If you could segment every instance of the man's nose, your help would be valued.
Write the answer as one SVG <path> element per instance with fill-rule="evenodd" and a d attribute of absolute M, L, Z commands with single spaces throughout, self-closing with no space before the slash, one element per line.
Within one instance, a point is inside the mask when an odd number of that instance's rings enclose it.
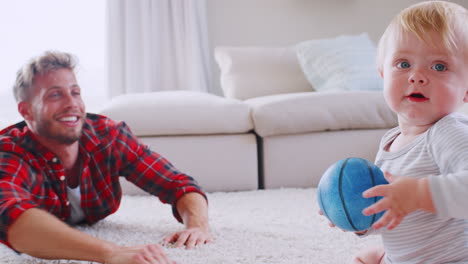
<path fill-rule="evenodd" d="M 69 93 L 66 93 L 65 97 L 66 103 L 70 106 L 74 107 L 79 105 L 79 99 L 74 96 L 73 95 L 71 92 L 67 92 Z"/>

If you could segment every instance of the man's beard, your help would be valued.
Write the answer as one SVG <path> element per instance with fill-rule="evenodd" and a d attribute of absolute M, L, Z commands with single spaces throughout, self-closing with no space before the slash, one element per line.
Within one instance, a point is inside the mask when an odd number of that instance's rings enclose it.
<path fill-rule="evenodd" d="M 74 143 L 80 139 L 82 134 L 83 128 L 83 123 L 80 124 L 80 126 L 79 131 L 73 131 L 73 133 L 63 133 L 57 132 L 52 130 L 53 125 L 51 121 L 38 119 L 37 126 L 37 133 L 42 136 L 46 138 L 50 139 L 61 144 L 70 145 Z M 83 120 L 83 118 L 80 119 Z"/>

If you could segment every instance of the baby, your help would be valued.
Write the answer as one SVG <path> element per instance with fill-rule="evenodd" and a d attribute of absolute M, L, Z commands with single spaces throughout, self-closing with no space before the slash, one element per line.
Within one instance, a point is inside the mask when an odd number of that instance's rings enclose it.
<path fill-rule="evenodd" d="M 383 170 L 390 184 L 377 186 L 364 192 L 363 197 L 384 196 L 381 200 L 363 211 L 366 216 L 386 210 L 383 216 L 365 233 L 378 233 L 382 235 L 383 246 L 362 251 L 353 258 L 353 263 L 468 263 L 468 117 L 456 112 L 468 99 L 468 11 L 460 5 L 443 1 L 429 1 L 416 4 L 404 10 L 393 19 L 380 40 L 378 50 L 378 69 L 384 81 L 384 93 L 387 104 L 398 115 L 398 126 L 385 134 L 381 141 L 375 164 Z"/>

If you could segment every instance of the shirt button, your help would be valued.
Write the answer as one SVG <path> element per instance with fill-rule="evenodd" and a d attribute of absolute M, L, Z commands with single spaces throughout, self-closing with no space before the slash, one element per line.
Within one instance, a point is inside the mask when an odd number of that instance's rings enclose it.
<path fill-rule="evenodd" d="M 68 201 L 66 201 L 66 206 L 69 206 L 70 202 Z"/>
<path fill-rule="evenodd" d="M 65 179 L 65 176 L 61 176 L 60 179 L 62 181 L 66 180 Z"/>
<path fill-rule="evenodd" d="M 57 157 L 53 157 L 52 160 L 53 163 L 57 163 L 58 160 Z"/>

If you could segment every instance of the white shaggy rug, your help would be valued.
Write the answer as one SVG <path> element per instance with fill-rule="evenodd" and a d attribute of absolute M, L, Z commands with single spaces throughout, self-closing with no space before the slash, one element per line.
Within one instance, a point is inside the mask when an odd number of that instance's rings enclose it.
<path fill-rule="evenodd" d="M 244 263 L 283 264 L 347 263 L 352 255 L 360 249 L 381 242 L 379 237 L 358 238 L 353 234 L 329 227 L 325 218 L 317 214 L 316 189 L 278 189 L 241 192 L 219 193 L 208 193 L 210 208 L 210 222 L 215 242 L 191 250 L 166 248 L 166 253 L 178 263 L 195 264 L 225 264 Z M 172 216 L 170 207 L 159 202 L 157 198 L 146 196 L 125 196 L 118 212 L 95 225 L 90 227 L 80 227 L 80 229 L 92 235 L 124 245 L 133 245 L 159 242 L 166 235 L 183 228 Z M 39 264 L 91 263 L 82 261 L 47 261 L 23 255 L 19 256 L 0 244 L 0 262 L 7 264 Z"/>

